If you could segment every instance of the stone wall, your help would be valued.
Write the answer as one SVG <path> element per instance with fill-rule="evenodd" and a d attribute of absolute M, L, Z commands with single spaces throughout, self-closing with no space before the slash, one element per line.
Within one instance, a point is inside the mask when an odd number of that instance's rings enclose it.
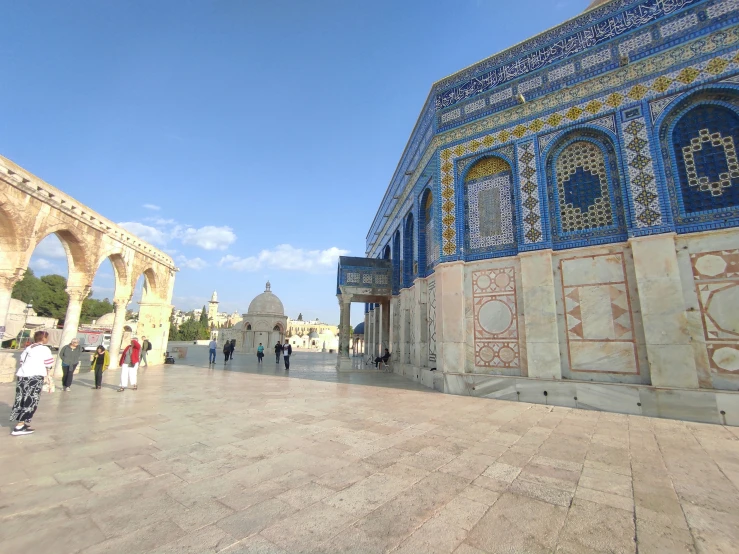
<path fill-rule="evenodd" d="M 394 345 L 394 371 L 444 392 L 715 422 L 739 423 L 739 314 L 739 230 L 731 229 L 678 236 L 670 234 L 634 239 L 624 243 L 555 252 L 540 252 L 521 256 L 439 266 L 433 279 L 418 279 L 410 289 L 403 289 L 395 300 L 390 342 Z M 422 338 L 433 320 L 440 326 L 436 347 L 443 354 L 432 362 L 433 349 Z M 443 301 L 436 303 L 430 319 L 428 307 L 429 281 L 443 291 Z"/>

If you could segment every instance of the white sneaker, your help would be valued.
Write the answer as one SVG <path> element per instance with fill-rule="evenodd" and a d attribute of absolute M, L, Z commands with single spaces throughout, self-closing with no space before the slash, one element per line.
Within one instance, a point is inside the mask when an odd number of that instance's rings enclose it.
<path fill-rule="evenodd" d="M 23 424 L 20 428 L 16 427 L 15 426 L 11 432 L 11 436 L 27 435 L 32 433 L 36 431 L 26 424 Z"/>

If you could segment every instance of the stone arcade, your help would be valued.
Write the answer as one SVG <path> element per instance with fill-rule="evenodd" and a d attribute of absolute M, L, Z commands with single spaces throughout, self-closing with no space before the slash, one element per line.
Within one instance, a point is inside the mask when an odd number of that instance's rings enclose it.
<path fill-rule="evenodd" d="M 349 368 L 349 304 L 353 301 L 365 302 L 364 336 L 370 355 L 388 346 L 393 353 L 393 370 L 443 392 L 739 425 L 739 176 L 739 2 L 735 0 L 614 0 L 595 3 L 578 17 L 434 84 L 367 235 L 367 259 L 341 260 L 337 290 L 342 308 L 339 368 Z"/>
<path fill-rule="evenodd" d="M 0 156 L 0 280 L 0 327 L 4 327 L 14 284 L 22 278 L 36 245 L 49 234 L 55 233 L 66 251 L 69 270 L 67 291 L 69 298 L 61 344 L 66 344 L 76 335 L 83 301 L 89 294 L 98 267 L 107 257 L 111 262 L 115 273 L 114 316 L 111 344 L 111 367 L 117 367 L 119 347 L 123 335 L 127 305 L 131 300 L 135 285 L 142 274 L 145 278 L 142 299 L 139 305 L 138 334 L 147 336 L 153 345 L 148 359 L 154 363 L 163 361 L 166 349 L 176 268 L 172 258 L 5 158 Z M 7 352 L 0 361 L 0 381 L 13 381 L 16 362 L 12 353 Z"/>

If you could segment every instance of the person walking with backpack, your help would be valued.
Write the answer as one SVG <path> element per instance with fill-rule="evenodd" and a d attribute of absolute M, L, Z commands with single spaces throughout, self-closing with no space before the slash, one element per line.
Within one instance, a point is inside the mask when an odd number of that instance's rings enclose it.
<path fill-rule="evenodd" d="M 70 391 L 73 380 L 73 375 L 75 370 L 79 364 L 82 351 L 83 351 L 78 339 L 74 338 L 60 350 L 60 356 L 62 363 L 63 377 L 62 382 L 64 391 Z"/>
<path fill-rule="evenodd" d="M 10 413 L 10 421 L 17 422 L 11 431 L 12 436 L 26 435 L 32 433 L 36 430 L 30 427 L 31 420 L 37 409 L 44 381 L 50 379 L 49 373 L 55 362 L 50 349 L 46 345 L 48 341 L 48 332 L 39 330 L 34 333 L 34 343 L 26 348 L 20 357 L 20 366 L 16 374 L 17 378 L 15 401 Z"/>
<path fill-rule="evenodd" d="M 289 372 L 290 364 L 290 356 L 292 353 L 292 348 L 287 339 L 286 339 L 284 344 L 282 348 L 283 355 L 285 366 L 285 370 Z"/>
<path fill-rule="evenodd" d="M 152 345 L 146 336 L 142 337 L 143 341 L 141 345 L 141 362 L 143 366 L 148 368 L 147 356 L 148 352 L 152 349 Z"/>
<path fill-rule="evenodd" d="M 135 336 L 131 341 L 130 345 L 126 347 L 122 354 L 120 359 L 121 373 L 121 380 L 118 392 L 123 392 L 130 383 L 133 390 L 137 390 L 137 374 L 141 352 L 141 346 Z"/>
<path fill-rule="evenodd" d="M 279 364 L 280 362 L 280 357 L 282 353 L 283 349 L 282 345 L 278 340 L 277 342 L 274 349 L 276 357 L 276 363 Z"/>

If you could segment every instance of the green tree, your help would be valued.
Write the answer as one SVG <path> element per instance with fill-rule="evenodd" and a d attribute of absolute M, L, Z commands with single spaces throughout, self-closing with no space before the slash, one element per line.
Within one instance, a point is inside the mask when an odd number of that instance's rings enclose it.
<path fill-rule="evenodd" d="M 37 314 L 44 317 L 52 317 L 63 323 L 69 301 L 66 291 L 67 280 L 59 275 L 47 275 L 40 278 L 35 277 L 33 271 L 29 269 L 24 274 L 23 278 L 13 288 L 12 297 L 27 303 L 31 302 Z M 108 299 L 100 300 L 88 298 L 83 301 L 80 322 L 89 323 L 103 315 L 113 312 L 114 308 Z"/>

